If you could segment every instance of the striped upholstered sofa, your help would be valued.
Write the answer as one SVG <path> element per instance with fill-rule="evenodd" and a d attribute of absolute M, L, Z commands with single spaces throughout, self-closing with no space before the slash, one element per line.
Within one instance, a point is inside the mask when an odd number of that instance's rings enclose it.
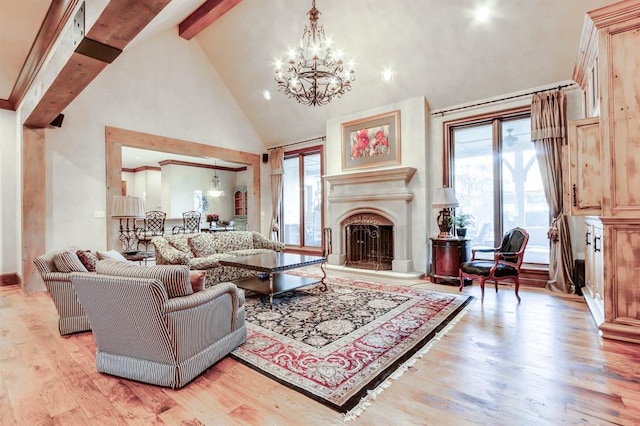
<path fill-rule="evenodd" d="M 187 265 L 191 270 L 206 270 L 205 284 L 206 288 L 219 283 L 237 280 L 255 275 L 253 271 L 228 266 L 220 265 L 219 261 L 240 256 L 246 256 L 271 252 L 282 252 L 285 244 L 268 239 L 258 232 L 254 231 L 232 231 L 226 232 L 169 235 L 162 237 L 153 237 L 152 242 L 155 248 L 156 263 L 168 265 L 173 264 Z"/>
<path fill-rule="evenodd" d="M 231 283 L 225 283 L 194 293 L 189 282 L 189 270 L 185 265 L 143 266 L 109 260 L 102 260 L 96 264 L 96 273 L 71 273 L 71 281 L 88 316 L 96 343 L 96 367 L 98 371 L 117 376 L 166 387 L 181 388 L 245 341 L 247 337 L 245 322 L 244 293 Z"/>

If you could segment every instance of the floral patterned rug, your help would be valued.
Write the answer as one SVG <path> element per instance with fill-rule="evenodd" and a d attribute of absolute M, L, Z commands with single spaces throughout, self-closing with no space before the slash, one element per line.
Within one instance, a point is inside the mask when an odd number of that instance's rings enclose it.
<path fill-rule="evenodd" d="M 335 277 L 327 278 L 328 290 L 323 293 L 318 285 L 300 289 L 274 297 L 272 310 L 267 298 L 247 293 L 246 317 L 248 332 L 248 341 L 231 353 L 233 357 L 268 376 L 347 415 L 347 419 L 357 416 L 370 402 L 369 397 L 382 391 L 385 382 L 391 375 L 398 376 L 416 357 L 420 356 L 453 324 L 474 297 Z"/>

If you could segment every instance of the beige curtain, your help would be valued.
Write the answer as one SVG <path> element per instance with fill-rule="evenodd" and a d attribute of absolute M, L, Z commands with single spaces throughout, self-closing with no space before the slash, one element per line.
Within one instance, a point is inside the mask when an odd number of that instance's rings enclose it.
<path fill-rule="evenodd" d="M 280 230 L 280 226 L 279 222 L 278 211 L 282 195 L 283 179 L 284 148 L 282 147 L 269 149 L 269 156 L 271 172 L 271 188 L 272 208 L 271 231 L 271 239 L 279 242 Z"/>
<path fill-rule="evenodd" d="M 554 90 L 533 95 L 531 114 L 531 137 L 534 143 L 547 201 L 553 213 L 553 218 L 548 234 L 551 245 L 549 265 L 549 280 L 546 286 L 549 290 L 566 293 L 574 293 L 575 288 L 572 277 L 573 265 L 573 259 L 571 243 L 567 218 L 563 212 L 563 194 L 562 147 L 566 145 L 566 100 L 563 90 Z"/>

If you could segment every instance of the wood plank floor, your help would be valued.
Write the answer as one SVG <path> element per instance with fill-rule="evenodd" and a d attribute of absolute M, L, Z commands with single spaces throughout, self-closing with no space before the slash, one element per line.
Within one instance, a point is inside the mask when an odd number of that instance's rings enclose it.
<path fill-rule="evenodd" d="M 562 296 L 539 290 L 521 289 L 522 303 L 518 305 L 511 288 L 501 286 L 498 294 L 489 286 L 483 303 L 477 300 L 455 326 L 406 372 L 378 397 L 363 414 L 349 423 L 360 425 L 475 425 L 640 424 L 640 345 L 601 339 L 583 301 L 575 296 Z M 16 286 L 0 287 L 0 425 L 178 425 L 337 425 L 345 422 L 342 415 L 272 380 L 229 358 L 222 360 L 181 390 L 175 391 L 96 373 L 94 361 L 95 345 L 90 331 L 63 338 L 58 335 L 55 307 L 46 292 L 25 297 Z M 412 281 L 403 284 L 444 291 L 458 292 L 454 287 L 430 284 L 426 281 Z M 464 293 L 480 296 L 479 286 L 466 287 Z"/>

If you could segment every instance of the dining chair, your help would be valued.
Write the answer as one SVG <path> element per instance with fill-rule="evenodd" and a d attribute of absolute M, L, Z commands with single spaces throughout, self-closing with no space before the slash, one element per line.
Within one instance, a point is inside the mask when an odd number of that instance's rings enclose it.
<path fill-rule="evenodd" d="M 183 213 L 183 226 L 177 226 L 173 227 L 172 232 L 173 234 L 180 233 L 199 233 L 200 229 L 201 213 L 197 211 L 188 211 Z"/>
<path fill-rule="evenodd" d="M 145 246 L 145 251 L 148 251 L 148 247 L 151 243 L 151 239 L 156 236 L 164 236 L 164 232 L 166 213 L 161 211 L 149 211 L 145 213 L 144 228 L 138 238 L 138 251 L 141 244 Z"/>

